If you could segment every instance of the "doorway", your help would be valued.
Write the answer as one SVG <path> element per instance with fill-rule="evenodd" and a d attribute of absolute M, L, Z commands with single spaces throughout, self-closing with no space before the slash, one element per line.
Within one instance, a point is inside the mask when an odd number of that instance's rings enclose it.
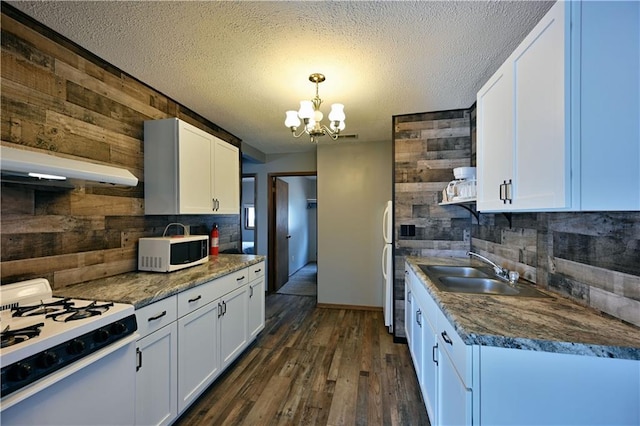
<path fill-rule="evenodd" d="M 269 188 L 268 205 L 268 254 L 267 258 L 269 271 L 268 278 L 268 292 L 275 292 L 288 282 L 291 275 L 300 270 L 310 262 L 315 262 L 317 258 L 317 233 L 316 196 L 317 192 L 316 177 L 316 172 L 286 172 L 268 174 Z"/>
<path fill-rule="evenodd" d="M 256 252 L 258 231 L 257 226 L 256 215 L 255 217 L 257 196 L 256 187 L 256 174 L 242 174 L 242 191 L 241 214 L 241 241 L 242 245 L 241 250 L 244 254 L 255 254 Z"/>

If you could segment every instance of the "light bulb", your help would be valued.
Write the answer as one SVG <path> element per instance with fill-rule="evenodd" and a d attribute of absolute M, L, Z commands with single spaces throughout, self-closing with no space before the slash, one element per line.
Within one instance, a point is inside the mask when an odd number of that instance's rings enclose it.
<path fill-rule="evenodd" d="M 286 127 L 291 128 L 297 128 L 301 123 L 299 117 L 298 119 L 298 114 L 296 111 L 290 110 L 291 111 L 286 111 L 286 118 L 284 123 Z"/>
<path fill-rule="evenodd" d="M 312 119 L 314 116 L 314 112 L 313 105 L 311 101 L 301 101 L 300 104 L 300 108 L 298 112 L 299 118 L 302 119 Z"/>
<path fill-rule="evenodd" d="M 344 106 L 343 104 L 335 103 L 336 104 L 332 104 L 330 113 L 329 114 L 329 120 L 332 121 L 344 121 L 346 117 L 344 111 Z"/>

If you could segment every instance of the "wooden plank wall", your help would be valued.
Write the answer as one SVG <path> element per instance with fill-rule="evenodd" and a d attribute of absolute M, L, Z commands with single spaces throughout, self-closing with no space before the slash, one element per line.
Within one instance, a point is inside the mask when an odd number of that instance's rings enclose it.
<path fill-rule="evenodd" d="M 127 168 L 141 181 L 136 188 L 125 189 L 81 187 L 73 190 L 55 191 L 4 183 L 1 189 L 1 216 L 0 277 L 3 284 L 36 277 L 46 277 L 56 289 L 94 278 L 113 275 L 137 269 L 137 239 L 143 236 L 159 236 L 168 223 L 181 222 L 192 226 L 192 233 L 207 233 L 214 222 L 219 223 L 221 234 L 221 250 L 238 246 L 240 238 L 240 215 L 218 216 L 144 216 L 143 124 L 144 120 L 177 117 L 240 147 L 240 140 L 197 114 L 123 72 L 3 3 L 2 8 L 1 108 L 1 140 L 3 145 L 40 150 L 71 158 L 81 158 Z"/>
<path fill-rule="evenodd" d="M 394 310 L 394 333 L 396 337 L 404 338 L 404 270 L 403 255 L 420 256 L 459 257 L 464 256 L 470 247 L 471 214 L 458 206 L 439 206 L 442 191 L 454 177 L 453 168 L 471 165 L 471 142 L 470 111 L 465 109 L 437 112 L 394 116 L 394 231 L 395 251 Z M 415 236 L 401 235 L 401 225 L 415 226 Z"/>
<path fill-rule="evenodd" d="M 480 224 L 472 227 L 472 249 L 485 255 L 510 269 L 516 269 L 526 278 L 583 304 L 640 327 L 640 212 L 586 212 L 582 213 L 524 213 L 512 215 L 512 228 L 502 215 L 481 214 Z"/>

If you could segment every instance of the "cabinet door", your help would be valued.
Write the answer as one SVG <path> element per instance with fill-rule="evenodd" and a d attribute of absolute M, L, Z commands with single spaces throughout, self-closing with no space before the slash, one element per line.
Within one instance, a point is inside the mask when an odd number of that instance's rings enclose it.
<path fill-rule="evenodd" d="M 223 369 L 234 360 L 239 353 L 243 350 L 247 342 L 247 310 L 248 286 L 245 285 L 224 296 L 220 301 L 220 305 L 222 310 L 220 320 L 221 367 Z"/>
<path fill-rule="evenodd" d="M 180 121 L 179 126 L 178 158 L 179 176 L 179 182 L 178 195 L 180 214 L 209 214 L 213 212 L 212 191 L 211 157 L 214 143 L 214 137 L 188 124 Z"/>
<path fill-rule="evenodd" d="M 419 380 L 428 415 L 432 425 L 437 423 L 437 388 L 439 359 L 441 355 L 439 353 L 438 342 L 435 325 L 430 323 L 426 317 L 423 319 L 423 325 L 422 329 L 423 333 L 423 343 L 422 376 Z"/>
<path fill-rule="evenodd" d="M 406 338 L 410 348 L 412 338 L 411 333 L 412 319 L 412 292 L 410 276 L 410 271 L 405 268 L 405 285 L 404 322 L 404 326 Z"/>
<path fill-rule="evenodd" d="M 214 152 L 213 157 L 213 179 L 212 198 L 217 201 L 215 213 L 220 214 L 239 214 L 240 205 L 239 194 L 240 183 L 239 156 L 239 151 L 237 147 L 222 141 L 216 140 L 213 146 Z"/>
<path fill-rule="evenodd" d="M 423 338 L 424 334 L 423 330 L 425 318 L 421 307 L 418 302 L 418 298 L 414 297 L 412 299 L 412 331 L 411 329 L 412 339 L 409 346 L 417 376 L 419 381 L 422 377 L 423 361 Z"/>
<path fill-rule="evenodd" d="M 210 384 L 220 371 L 218 336 L 218 303 L 212 302 L 178 319 L 178 373 L 178 409 L 181 413 Z"/>
<path fill-rule="evenodd" d="M 170 424 L 177 416 L 177 326 L 174 322 L 137 341 L 136 403 L 135 424 L 145 426 Z"/>
<path fill-rule="evenodd" d="M 501 188 L 507 189 L 503 184 L 513 179 L 513 70 L 507 61 L 489 80 L 478 93 L 477 100 L 477 210 L 482 211 L 505 211 L 510 209 L 510 205 L 506 204 L 501 198 Z"/>
<path fill-rule="evenodd" d="M 249 283 L 248 306 L 248 331 L 249 341 L 253 340 L 264 327 L 265 315 L 265 287 L 264 276 Z"/>
<path fill-rule="evenodd" d="M 452 361 L 445 350 L 439 352 L 440 356 L 439 363 L 438 396 L 438 420 L 433 424 L 446 425 L 471 425 L 472 415 L 472 394 L 471 390 L 467 389 L 459 377 Z M 440 345 L 445 344 L 440 341 Z"/>
<path fill-rule="evenodd" d="M 568 84 L 565 84 L 565 2 L 557 2 L 512 54 L 515 102 L 513 111 L 514 125 L 515 166 L 513 180 L 513 207 L 517 210 L 564 208 L 568 203 L 570 171 L 569 155 L 570 139 L 565 124 L 569 122 L 568 94 Z"/>

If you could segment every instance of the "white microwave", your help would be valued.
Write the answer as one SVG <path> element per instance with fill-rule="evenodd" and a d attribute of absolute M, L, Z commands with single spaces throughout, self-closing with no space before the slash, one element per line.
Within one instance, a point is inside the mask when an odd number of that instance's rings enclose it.
<path fill-rule="evenodd" d="M 138 270 L 143 271 L 166 272 L 170 272 L 205 263 L 209 261 L 209 237 L 206 235 L 193 235 L 189 236 L 159 237 L 139 238 L 138 261 Z"/>

